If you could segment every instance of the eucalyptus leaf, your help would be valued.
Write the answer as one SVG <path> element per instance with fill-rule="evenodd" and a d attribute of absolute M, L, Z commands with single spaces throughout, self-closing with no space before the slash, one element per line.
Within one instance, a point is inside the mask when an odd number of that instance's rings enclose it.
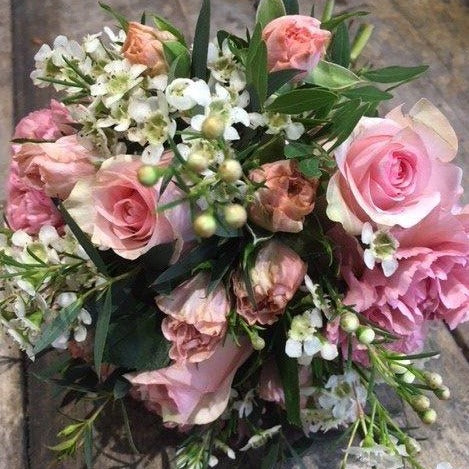
<path fill-rule="evenodd" d="M 321 61 L 303 81 L 313 84 L 332 90 L 338 90 L 354 86 L 362 82 L 361 78 L 350 70 L 337 64 L 325 61 Z"/>
<path fill-rule="evenodd" d="M 412 67 L 392 66 L 374 70 L 370 70 L 362 74 L 363 77 L 372 82 L 385 83 L 396 83 L 415 79 L 422 75 L 428 68 L 427 64 L 420 66 Z"/>
<path fill-rule="evenodd" d="M 284 4 L 282 0 L 260 0 L 256 16 L 256 22 L 260 24 L 263 28 L 269 23 L 275 19 L 286 15 L 286 9 Z"/>
<path fill-rule="evenodd" d="M 336 94 L 328 90 L 320 88 L 305 88 L 301 89 L 297 89 L 286 93 L 276 98 L 267 108 L 268 111 L 289 114 L 299 114 L 308 111 L 313 111 L 327 106 L 336 101 L 337 97 Z"/>
<path fill-rule="evenodd" d="M 207 76 L 207 64 L 208 46 L 210 38 L 210 21 L 211 11 L 210 0 L 203 0 L 202 6 L 200 12 L 196 26 L 192 57 L 192 76 L 198 78 L 205 80 Z"/>

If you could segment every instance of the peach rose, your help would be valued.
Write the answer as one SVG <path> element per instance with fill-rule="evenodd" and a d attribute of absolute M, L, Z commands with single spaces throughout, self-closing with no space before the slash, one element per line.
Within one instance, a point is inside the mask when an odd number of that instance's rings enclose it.
<path fill-rule="evenodd" d="M 190 239 L 192 235 L 190 213 L 186 204 L 180 204 L 173 208 L 160 213 L 156 212 L 159 203 L 164 205 L 183 197 L 183 193 L 171 182 L 160 197 L 160 183 L 153 187 L 144 187 L 138 180 L 137 173 L 142 164 L 140 158 L 126 155 L 122 155 L 106 160 L 96 174 L 78 182 L 66 203 L 68 210 L 83 231 L 90 234 L 93 243 L 102 248 L 110 248 L 123 258 L 134 260 L 155 246 L 177 241 L 175 255 L 179 254 L 182 248 L 183 242 Z M 163 158 L 166 162 L 161 164 L 167 164 L 167 158 Z"/>
<path fill-rule="evenodd" d="M 24 143 L 13 156 L 18 165 L 19 176 L 25 184 L 33 189 L 42 190 L 50 197 L 67 198 L 77 181 L 95 173 L 95 167 L 92 162 L 93 156 L 86 148 L 79 144 L 76 134 L 59 138 L 55 143 Z"/>
<path fill-rule="evenodd" d="M 411 110 L 408 116 L 403 115 L 400 107 L 394 110 L 384 118 L 362 118 L 352 134 L 335 152 L 338 170 L 330 180 L 327 192 L 328 207 L 327 212 L 330 219 L 341 223 L 349 234 L 357 235 L 361 233 L 364 222 L 373 222 L 378 225 L 391 226 L 398 225 L 404 228 L 409 228 L 417 224 L 439 205 L 444 209 L 451 209 L 462 191 L 461 184 L 462 170 L 449 162 L 457 155 L 457 139 L 454 131 L 447 120 L 439 110 L 426 100 L 421 100 Z"/>
<path fill-rule="evenodd" d="M 326 49 L 331 37 L 331 33 L 326 30 L 320 29 L 321 22 L 312 17 L 300 15 L 290 15 L 278 18 L 269 23 L 264 29 L 263 34 L 263 39 L 266 43 L 268 52 L 268 65 L 270 72 L 288 69 L 295 69 L 300 70 L 306 73 L 312 70 L 318 63 L 321 58 L 325 53 Z"/>
<path fill-rule="evenodd" d="M 209 423 L 217 419 L 223 412 L 227 406 L 230 396 L 232 382 L 236 372 L 252 353 L 252 349 L 246 340 L 242 340 L 239 347 L 231 339 L 227 339 L 224 344 L 220 344 L 211 358 L 198 364 L 188 363 L 177 363 L 167 368 L 148 372 L 128 374 L 126 378 L 134 385 L 133 395 L 143 401 L 149 410 L 162 416 L 164 422 L 169 422 L 181 425 L 201 425 Z"/>
<path fill-rule="evenodd" d="M 233 281 L 234 293 L 237 299 L 237 312 L 251 325 L 258 323 L 264 325 L 272 325 L 277 321 L 279 316 L 283 314 L 288 303 L 292 298 L 302 283 L 308 267 L 293 250 L 276 241 L 269 241 L 258 253 L 254 266 L 249 273 L 251 280 L 254 297 L 255 305 L 251 303 L 246 286 L 242 277 L 239 273 L 235 274 Z"/>
<path fill-rule="evenodd" d="M 161 31 L 151 27 L 135 22 L 130 22 L 128 27 L 127 36 L 122 49 L 123 55 L 133 64 L 142 64 L 147 66 L 149 70 L 149 75 L 154 76 L 164 74 L 168 72 L 168 65 L 165 58 L 163 47 L 163 43 L 167 41 L 172 41 L 176 40 L 175 36 L 167 31 Z"/>
<path fill-rule="evenodd" d="M 170 358 L 179 362 L 188 361 L 192 363 L 201 362 L 212 356 L 216 348 L 225 335 L 227 326 L 226 318 L 230 310 L 230 304 L 223 285 L 219 285 L 213 292 L 207 294 L 210 277 L 208 273 L 198 273 L 197 275 L 172 291 L 170 296 L 160 296 L 156 298 L 157 305 L 168 317 L 163 320 L 162 329 L 166 338 L 173 343 L 169 353 Z"/>
<path fill-rule="evenodd" d="M 297 163 L 292 160 L 283 160 L 272 163 L 265 164 L 250 173 L 250 179 L 256 183 L 264 182 L 264 186 L 256 192 L 254 201 L 249 208 L 250 219 L 260 226 L 272 232 L 291 232 L 296 233 L 302 230 L 305 216 L 313 211 L 319 180 L 305 177 L 297 170 Z"/>

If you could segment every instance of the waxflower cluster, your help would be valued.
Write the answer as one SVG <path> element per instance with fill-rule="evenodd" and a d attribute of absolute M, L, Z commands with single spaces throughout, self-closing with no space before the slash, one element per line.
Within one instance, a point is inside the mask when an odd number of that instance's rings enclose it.
<path fill-rule="evenodd" d="M 329 1 L 321 20 L 298 14 L 297 1 L 261 0 L 254 28 L 243 37 L 221 30 L 210 40 L 210 0 L 203 0 L 193 45 L 168 20 L 152 14 L 133 22 L 106 5 L 101 5 L 119 24 L 77 41 L 61 36 L 38 50 L 31 78 L 38 87 L 52 86 L 61 98 L 21 119 L 13 135 L 4 222 L 0 234 L 0 324 L 30 358 L 52 347 L 69 355 L 54 380 L 93 408 L 58 434 L 59 443 L 52 448 L 61 460 L 84 448 L 88 458 L 95 423 L 104 409 L 120 401 L 127 431 L 126 399 L 136 399 L 179 439 L 174 461 L 178 469 L 213 467 L 227 459 L 231 467 L 245 467 L 247 451 L 274 463 L 296 456 L 302 441 L 332 430 L 347 432 L 341 468 L 423 469 L 418 460 L 418 433 L 406 433 L 387 410 L 377 386 L 384 384 L 410 405 L 425 425 L 438 419 L 431 399 L 449 400 L 451 393 L 442 376 L 430 369 L 425 339 L 430 321 L 444 321 L 451 329 L 469 319 L 469 208 L 463 204 L 462 170 L 454 163 L 458 140 L 445 115 L 424 98 L 407 111 L 401 106 L 380 118 L 379 104 L 391 90 L 418 77 L 427 67 L 390 67 L 383 70 L 360 65 L 359 56 L 369 38 L 370 26 L 366 25 L 352 38 L 354 14 L 334 15 Z M 385 92 L 380 83 L 391 84 Z"/>

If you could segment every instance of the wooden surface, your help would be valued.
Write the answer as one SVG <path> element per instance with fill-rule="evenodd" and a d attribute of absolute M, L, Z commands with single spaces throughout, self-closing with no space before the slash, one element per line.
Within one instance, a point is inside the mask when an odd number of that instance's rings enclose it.
<path fill-rule="evenodd" d="M 384 0 L 364 2 L 355 0 L 337 1 L 341 8 L 359 8 L 371 11 L 370 21 L 377 27 L 371 44 L 363 56 L 376 66 L 396 64 L 411 65 L 426 63 L 432 67 L 424 79 L 399 89 L 396 97 L 386 108 L 405 102 L 408 108 L 422 96 L 429 98 L 448 116 L 460 138 L 459 162 L 466 166 L 465 187 L 469 187 L 469 131 L 468 102 L 469 69 L 467 65 L 469 53 L 469 8 L 467 0 Z M 83 34 L 96 32 L 113 21 L 98 9 L 96 0 L 0 0 L 0 71 L 0 98 L 1 102 L 0 141 L 3 154 L 0 160 L 0 179 L 8 159 L 8 137 L 13 122 L 32 110 L 46 104 L 50 96 L 49 91 L 34 88 L 29 78 L 35 51 L 42 42 L 51 42 L 58 33 L 79 39 Z M 44 469 L 53 466 L 51 454 L 45 446 L 54 442 L 54 437 L 64 420 L 57 417 L 53 388 L 38 381 L 30 375 L 24 378 L 17 352 L 0 338 L 0 469 Z M 432 340 L 443 353 L 442 359 L 431 362 L 445 377 L 446 383 L 452 388 L 454 399 L 448 403 L 436 403 L 439 420 L 436 426 L 422 431 L 429 439 L 424 444 L 423 466 L 433 469 L 439 461 L 450 461 L 456 469 L 467 469 L 469 465 L 469 365 L 463 354 L 469 350 L 469 324 L 454 336 L 441 326 L 432 333 Z M 138 404 L 131 404 L 132 427 L 137 444 L 145 456 L 130 455 L 124 435 L 114 435 L 115 431 L 110 422 L 121 420 L 118 414 L 108 416 L 106 423 L 99 428 L 98 446 L 106 449 L 96 465 L 97 469 L 114 468 L 161 468 L 167 457 L 160 453 L 165 444 L 164 435 L 159 434 L 155 419 L 141 410 Z M 168 17 L 190 37 L 194 28 L 199 0 L 108 0 L 112 5 L 130 18 L 138 19 L 143 10 Z M 213 27 L 241 32 L 253 22 L 253 9 L 251 0 L 213 0 Z M 320 438 L 304 460 L 308 469 L 334 469 L 339 456 L 330 439 Z M 24 363 L 29 372 L 39 370 L 50 359 L 46 357 L 34 364 Z M 56 465 L 65 469 L 80 469 L 82 462 Z M 407 410 L 404 415 L 412 425 L 416 422 Z M 304 0 L 302 4 L 306 13 L 312 2 Z M 317 8 L 320 12 L 323 1 L 316 1 Z M 399 403 L 393 403 L 396 413 L 400 410 Z M 23 422 L 23 408 L 27 417 Z"/>

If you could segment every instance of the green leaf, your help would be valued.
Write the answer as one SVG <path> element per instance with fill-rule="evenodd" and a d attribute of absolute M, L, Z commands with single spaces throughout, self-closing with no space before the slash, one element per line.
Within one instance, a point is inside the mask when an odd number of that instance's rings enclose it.
<path fill-rule="evenodd" d="M 258 161 L 258 164 L 261 165 L 267 163 L 271 163 L 278 160 L 278 156 L 284 152 L 285 143 L 285 139 L 280 135 L 272 136 L 268 136 L 270 137 L 267 141 L 263 141 L 259 144 L 255 150 L 252 155 L 252 159 Z"/>
<path fill-rule="evenodd" d="M 304 159 L 298 162 L 298 168 L 305 177 L 309 178 L 317 178 L 321 176 L 321 171 L 319 167 L 319 161 L 315 158 L 308 159 Z"/>
<path fill-rule="evenodd" d="M 84 432 L 84 441 L 83 448 L 85 464 L 87 469 L 93 469 L 93 425 L 87 426 Z"/>
<path fill-rule="evenodd" d="M 267 108 L 268 111 L 289 114 L 299 114 L 303 112 L 317 110 L 329 105 L 335 101 L 337 97 L 335 93 L 321 88 L 307 88 L 305 89 L 299 89 L 288 92 L 275 99 Z"/>
<path fill-rule="evenodd" d="M 218 259 L 217 259 L 212 262 L 212 266 L 209 285 L 207 289 L 208 294 L 214 291 L 221 282 L 233 263 L 239 255 L 239 242 L 230 242 L 229 244 L 227 243 L 221 253 Z"/>
<path fill-rule="evenodd" d="M 272 443 L 266 456 L 262 459 L 261 469 L 274 469 L 277 465 L 279 456 L 280 446 L 280 442 L 277 440 L 276 442 Z"/>
<path fill-rule="evenodd" d="M 101 2 L 99 2 L 100 7 L 104 10 L 111 14 L 119 23 L 123 30 L 126 31 L 128 30 L 129 23 L 127 19 L 124 16 L 117 12 L 110 6 Z"/>
<path fill-rule="evenodd" d="M 284 6 L 285 6 L 285 10 L 287 15 L 298 15 L 299 13 L 299 4 L 298 0 L 283 0 Z"/>
<path fill-rule="evenodd" d="M 261 0 L 258 7 L 256 17 L 256 22 L 260 24 L 263 28 L 274 19 L 281 17 L 286 15 L 286 9 L 284 3 L 280 0 Z"/>
<path fill-rule="evenodd" d="M 375 87 L 371 86 L 365 86 L 363 87 L 355 88 L 347 91 L 342 94 L 350 99 L 360 98 L 361 100 L 370 102 L 388 100 L 393 98 L 392 94 L 381 90 Z"/>
<path fill-rule="evenodd" d="M 283 86 L 288 83 L 292 81 L 292 79 L 300 73 L 300 71 L 292 69 L 288 69 L 286 70 L 282 70 L 274 72 L 268 74 L 268 81 L 267 96 L 271 96 L 273 94 Z"/>
<path fill-rule="evenodd" d="M 333 17 L 329 20 L 321 23 L 321 28 L 333 31 L 332 30 L 345 21 L 351 18 L 356 17 L 360 17 L 365 16 L 369 14 L 369 12 L 361 11 L 346 13 L 339 15 Z"/>
<path fill-rule="evenodd" d="M 265 43 L 262 39 L 262 29 L 259 23 L 257 24 L 250 42 L 246 62 L 246 73 L 247 83 L 252 90 L 251 93 L 252 108 L 256 111 L 261 109 L 267 97 L 268 78 L 267 63 L 267 48 Z"/>
<path fill-rule="evenodd" d="M 195 31 L 192 59 L 192 76 L 205 80 L 207 76 L 207 64 L 208 46 L 210 38 L 210 14 L 211 16 L 210 0 L 203 0 Z"/>
<path fill-rule="evenodd" d="M 165 19 L 157 15 L 152 15 L 153 20 L 155 24 L 158 29 L 163 31 L 167 31 L 174 35 L 179 41 L 181 43 L 185 46 L 187 46 L 185 39 L 183 35 L 173 24 L 169 22 Z"/>
<path fill-rule="evenodd" d="M 306 144 L 296 142 L 292 142 L 285 146 L 284 156 L 288 159 L 298 159 L 309 158 L 313 154 L 313 150 L 311 146 Z"/>
<path fill-rule="evenodd" d="M 84 233 L 71 216 L 61 201 L 58 205 L 60 211 L 66 223 L 76 238 L 79 243 L 83 248 L 100 273 L 106 276 L 110 275 L 109 274 L 108 269 L 99 252 L 96 248 L 92 243 L 86 234 Z"/>
<path fill-rule="evenodd" d="M 164 42 L 163 46 L 165 57 L 170 66 L 168 75 L 169 77 L 168 81 L 170 82 L 176 78 L 186 78 L 190 76 L 191 62 L 189 50 L 179 42 L 174 41 Z"/>
<path fill-rule="evenodd" d="M 34 345 L 33 353 L 37 354 L 45 349 L 65 332 L 68 331 L 71 325 L 77 318 L 83 306 L 81 299 L 79 299 L 60 311 L 53 321 L 46 325 L 43 329 L 41 335 Z"/>
<path fill-rule="evenodd" d="M 102 307 L 98 307 L 98 316 L 96 326 L 94 344 L 94 362 L 96 371 L 99 377 L 100 374 L 102 359 L 106 342 L 113 308 L 112 301 L 112 287 L 107 289 Z"/>
<path fill-rule="evenodd" d="M 395 83 L 413 80 L 419 77 L 429 68 L 426 64 L 421 66 L 411 67 L 393 66 L 382 68 L 383 69 L 370 70 L 362 74 L 363 77 L 372 82 L 385 83 Z"/>
<path fill-rule="evenodd" d="M 330 48 L 330 54 L 332 62 L 343 67 L 348 68 L 350 61 L 350 56 L 351 48 L 349 34 L 348 29 L 345 23 L 340 23 L 338 26 L 333 38 Z"/>
<path fill-rule="evenodd" d="M 337 64 L 325 61 L 320 61 L 318 65 L 313 70 L 304 80 L 305 82 L 313 84 L 332 90 L 338 90 L 353 86 L 363 81 L 354 73 L 350 70 Z"/>

